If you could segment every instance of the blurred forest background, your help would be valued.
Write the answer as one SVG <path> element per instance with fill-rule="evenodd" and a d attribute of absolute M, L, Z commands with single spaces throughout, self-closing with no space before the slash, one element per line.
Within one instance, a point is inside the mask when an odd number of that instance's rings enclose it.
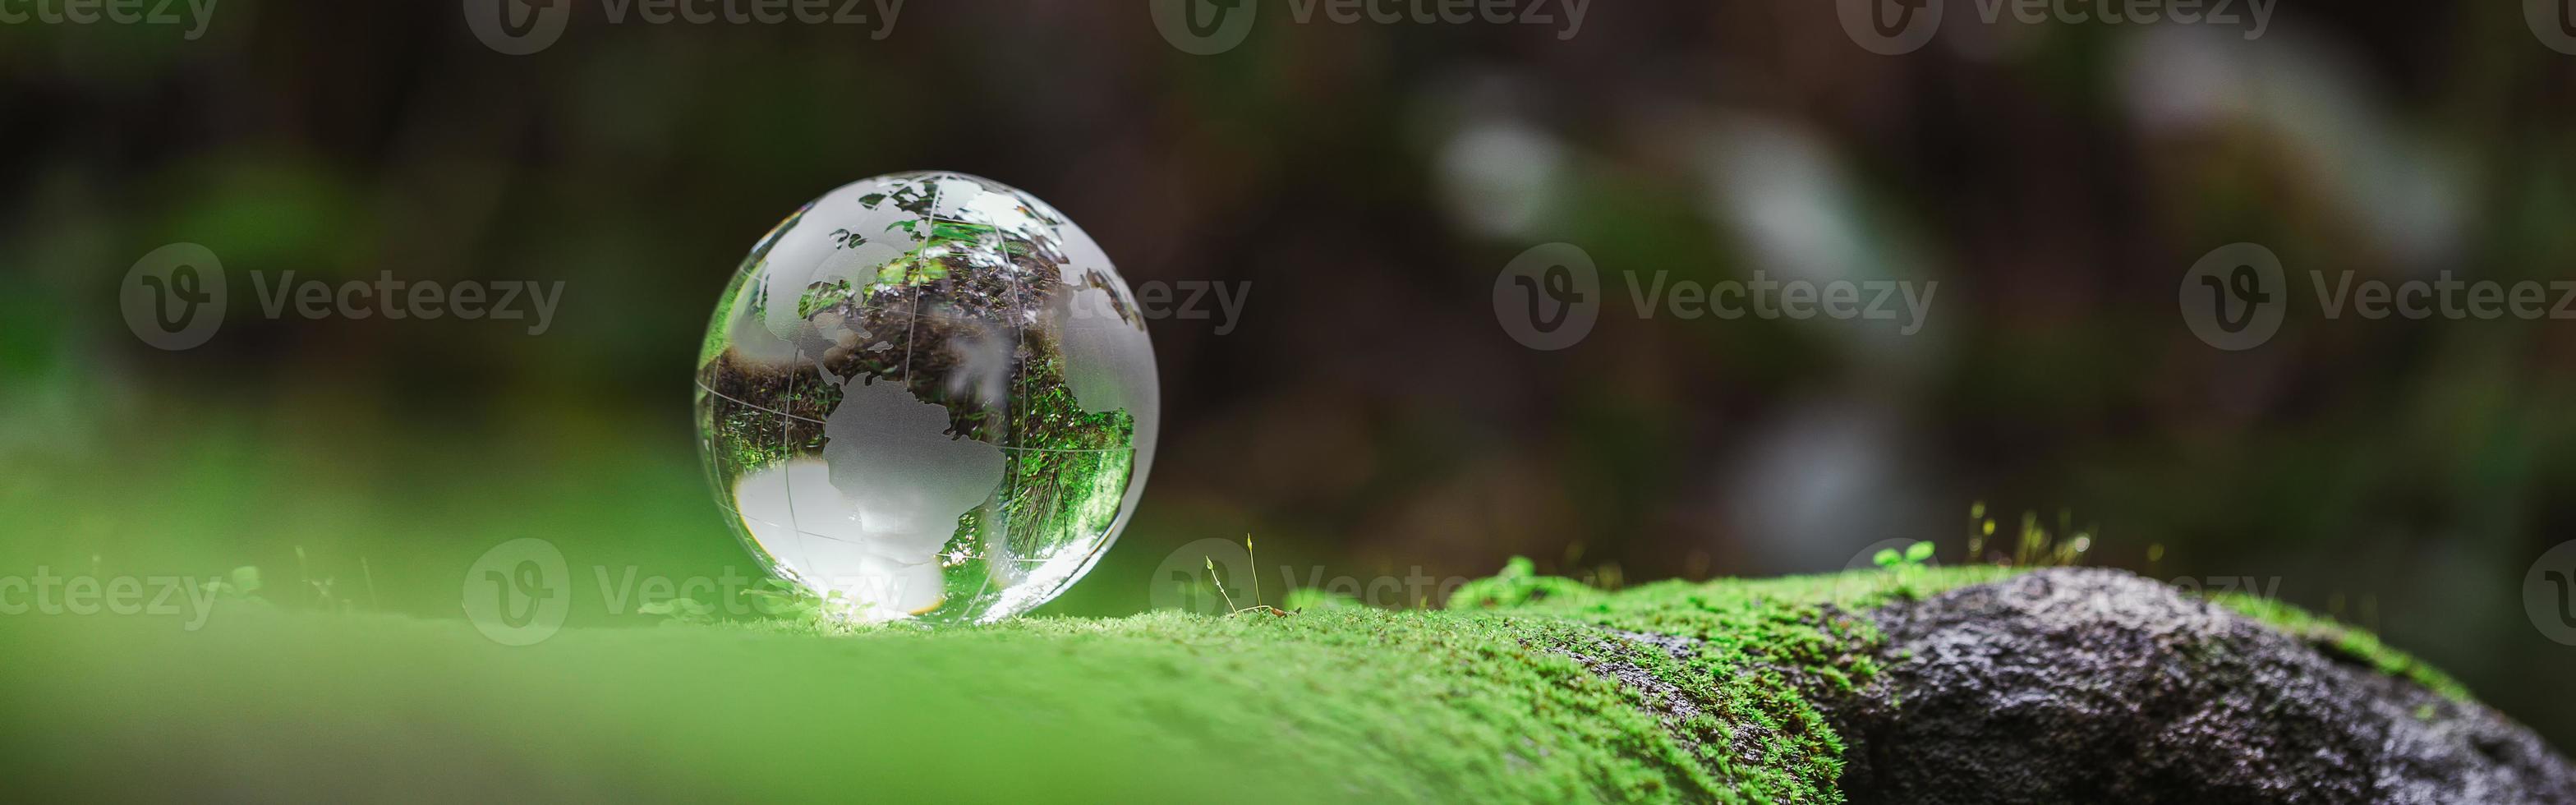
<path fill-rule="evenodd" d="M 2576 321 L 2325 321 L 2305 297 L 2266 347 L 2223 353 L 2194 338 L 2176 309 L 2177 282 L 2211 248 L 2251 240 L 2278 252 L 2303 298 L 2312 269 L 2380 278 L 2576 278 L 2576 59 L 2540 46 L 2514 4 L 2284 3 L 2259 41 L 2219 27 L 1982 24 L 1961 1 L 1932 45 L 1900 58 L 1867 53 L 1817 1 L 1596 2 L 1571 39 L 1558 26 L 1296 24 L 1278 7 L 1231 53 L 1189 56 L 1158 35 L 1145 2 L 912 0 L 882 41 L 866 26 L 607 25 L 593 0 L 551 49 L 513 58 L 478 43 L 453 3 L 227 2 L 194 42 L 173 27 L 0 25 L 0 482 L 0 572 L 211 573 L 257 564 L 287 598 L 452 618 L 464 569 L 497 542 L 543 536 L 574 562 L 680 577 L 750 566 L 704 486 L 689 429 L 691 363 L 715 295 L 755 239 L 805 200 L 865 175 L 933 167 L 990 176 L 1048 199 L 1097 237 L 1130 281 L 1250 283 L 1240 322 L 1155 321 L 1166 408 L 1162 452 L 1137 518 L 1097 572 L 1044 613 L 1116 616 L 1145 608 L 1158 564 L 1191 541 L 1255 534 L 1264 565 L 1332 576 L 1482 576 L 1525 554 L 1547 571 L 1644 579 L 1837 571 L 1884 539 L 1931 539 L 1963 561 L 1972 501 L 2092 527 L 2092 562 L 2208 585 L 2237 578 L 2383 631 L 2565 747 L 2576 745 L 2575 649 L 2550 642 L 2524 613 L 2523 576 L 2576 522 Z M 1903 338 L 1832 320 L 1639 319 L 1611 277 L 1630 271 L 1705 282 L 1782 275 L 1939 281 L 1926 327 Z M 522 322 L 265 319 L 246 276 L 567 283 L 552 329 L 532 337 Z M 119 317 L 117 284 L 143 254 L 175 241 L 209 246 L 233 277 L 230 317 L 206 346 L 166 353 L 136 340 Z M 1599 262 L 1610 298 L 1590 339 L 1559 353 L 1525 349 L 1496 323 L 1495 274 L 1531 245 L 1562 241 Z"/>

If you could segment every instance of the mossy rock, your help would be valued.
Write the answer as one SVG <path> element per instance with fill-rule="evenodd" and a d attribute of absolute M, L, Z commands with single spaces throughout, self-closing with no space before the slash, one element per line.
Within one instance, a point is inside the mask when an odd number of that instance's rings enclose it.
<path fill-rule="evenodd" d="M 1840 787 L 1852 801 L 1928 803 L 2052 802 L 2199 803 L 2576 803 L 2576 776 L 2565 759 L 2521 726 L 2475 702 L 2449 678 L 2360 632 L 2277 603 L 2243 599 L 2206 602 L 2122 571 L 2058 568 L 1883 607 L 1871 616 L 1892 661 L 1857 705 L 1832 714 L 1849 747 Z"/>
<path fill-rule="evenodd" d="M 201 632 L 153 619 L 16 618 L 0 624 L 13 661 L 0 665 L 0 716 L 21 727 L 0 754 L 0 770 L 24 795 L 118 799 L 824 799 L 872 801 L 1464 801 L 1901 802 L 2576 802 L 2565 759 L 2401 655 L 2314 618 L 2263 608 L 2280 627 L 2116 571 L 1899 568 L 1820 577 L 1657 584 L 1611 593 L 1533 574 L 1524 566 L 1459 590 L 1449 611 L 1390 611 L 1343 606 L 1213 617 L 1164 612 L 1112 620 L 1031 619 L 971 630 L 884 629 L 843 637 L 734 626 L 567 630 L 534 647 L 498 647 L 461 622 L 300 614 L 252 605 L 219 610 Z"/>

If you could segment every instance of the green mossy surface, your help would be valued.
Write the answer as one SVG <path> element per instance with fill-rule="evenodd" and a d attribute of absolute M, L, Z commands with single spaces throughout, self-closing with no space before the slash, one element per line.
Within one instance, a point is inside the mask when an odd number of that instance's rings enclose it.
<path fill-rule="evenodd" d="M 1516 560 L 1503 574 L 1462 587 L 1452 598 L 1452 607 L 1496 607 L 1526 615 L 1544 615 L 1630 632 L 1683 638 L 1693 643 L 1682 657 L 1664 655 L 1648 666 L 1656 677 L 1719 707 L 1720 712 L 1686 726 L 1703 762 L 1715 769 L 1715 786 L 1691 792 L 1691 798 L 1728 802 L 1836 802 L 1843 746 L 1810 699 L 1811 694 L 1835 695 L 1854 691 L 1878 672 L 1879 634 L 1861 615 L 1895 598 L 1916 598 L 2002 577 L 2013 571 L 1993 567 L 1931 568 L 1915 566 L 1832 575 L 1695 584 L 1671 580 L 1610 594 L 1563 579 L 1531 575 L 1527 563 Z"/>
<path fill-rule="evenodd" d="M 787 623 L 567 629 L 532 647 L 497 646 L 464 622 L 300 613 L 244 603 L 221 607 L 199 632 L 162 618 L 12 619 L 0 624 L 14 661 L 0 666 L 0 718 L 47 728 L 19 732 L 0 755 L 0 769 L 38 792 L 123 798 L 220 790 L 280 799 L 379 797 L 1102 801 L 1837 802 L 1841 746 L 1810 699 L 1868 684 L 1880 638 L 1860 613 L 1885 603 L 2000 578 L 2008 569 L 1906 567 L 1829 576 L 1660 583 L 1609 593 L 1514 567 L 1461 589 L 1445 612 L 1317 605 L 1291 616 L 1252 612 L 1223 617 L 1161 612 L 1109 620 L 1042 618 L 968 629 L 877 628 L 838 636 Z M 2258 617 L 2303 632 L 2327 627 L 2256 606 Z"/>
<path fill-rule="evenodd" d="M 12 723 L 56 725 L 43 736 L 23 733 L 2 765 L 87 795 L 145 795 L 236 785 L 289 797 L 354 793 L 846 797 L 1072 801 L 1189 796 L 1261 801 L 1832 801 L 1836 743 L 1785 681 L 1796 672 L 1857 683 L 1868 674 L 1866 625 L 1830 610 L 1967 583 L 1991 574 L 1922 570 L 1801 579 L 1660 584 L 1612 594 L 1520 573 L 1478 584 L 1484 593 L 1550 588 L 1506 606 L 1426 612 L 1327 607 L 1289 616 L 1155 613 L 1114 620 L 1028 619 L 994 627 L 930 632 L 891 628 L 833 637 L 775 625 L 566 630 L 533 647 L 500 647 L 463 622 L 301 614 L 248 604 L 220 608 L 200 632 L 151 618 L 15 620 L 1 626 L 20 658 L 0 670 Z M 1633 689 L 1586 666 L 1585 659 L 1636 666 L 1721 708 L 1676 734 Z M 1704 642 L 1692 661 L 1602 631 L 1601 626 L 1689 636 Z M 1760 753 L 1736 756 L 1735 736 L 1759 737 Z"/>

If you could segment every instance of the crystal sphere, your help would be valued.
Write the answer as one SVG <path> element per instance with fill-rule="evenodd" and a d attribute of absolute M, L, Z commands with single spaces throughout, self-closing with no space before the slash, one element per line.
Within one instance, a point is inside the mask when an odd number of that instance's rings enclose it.
<path fill-rule="evenodd" d="M 838 605 L 825 610 L 869 621 L 988 622 L 1023 613 L 1062 593 L 1092 567 L 1126 523 L 1148 477 L 1159 418 L 1158 384 L 1151 344 L 1131 291 L 1097 244 L 1061 213 L 1024 192 L 981 177 L 934 172 L 884 175 L 836 188 L 785 219 L 755 245 L 716 305 L 699 359 L 696 406 L 702 458 L 735 533 L 768 571 Z"/>

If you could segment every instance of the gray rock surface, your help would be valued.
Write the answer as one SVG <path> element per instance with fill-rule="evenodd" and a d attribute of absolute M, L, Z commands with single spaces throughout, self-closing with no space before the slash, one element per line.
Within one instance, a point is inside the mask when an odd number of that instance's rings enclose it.
<path fill-rule="evenodd" d="M 1889 641 L 1885 671 L 1860 698 L 1827 705 L 1829 717 L 1848 745 L 1842 788 L 1854 803 L 2576 803 L 2576 770 L 2530 731 L 2482 705 L 2463 704 L 2155 582 L 2119 570 L 2047 569 L 1873 612 Z"/>

